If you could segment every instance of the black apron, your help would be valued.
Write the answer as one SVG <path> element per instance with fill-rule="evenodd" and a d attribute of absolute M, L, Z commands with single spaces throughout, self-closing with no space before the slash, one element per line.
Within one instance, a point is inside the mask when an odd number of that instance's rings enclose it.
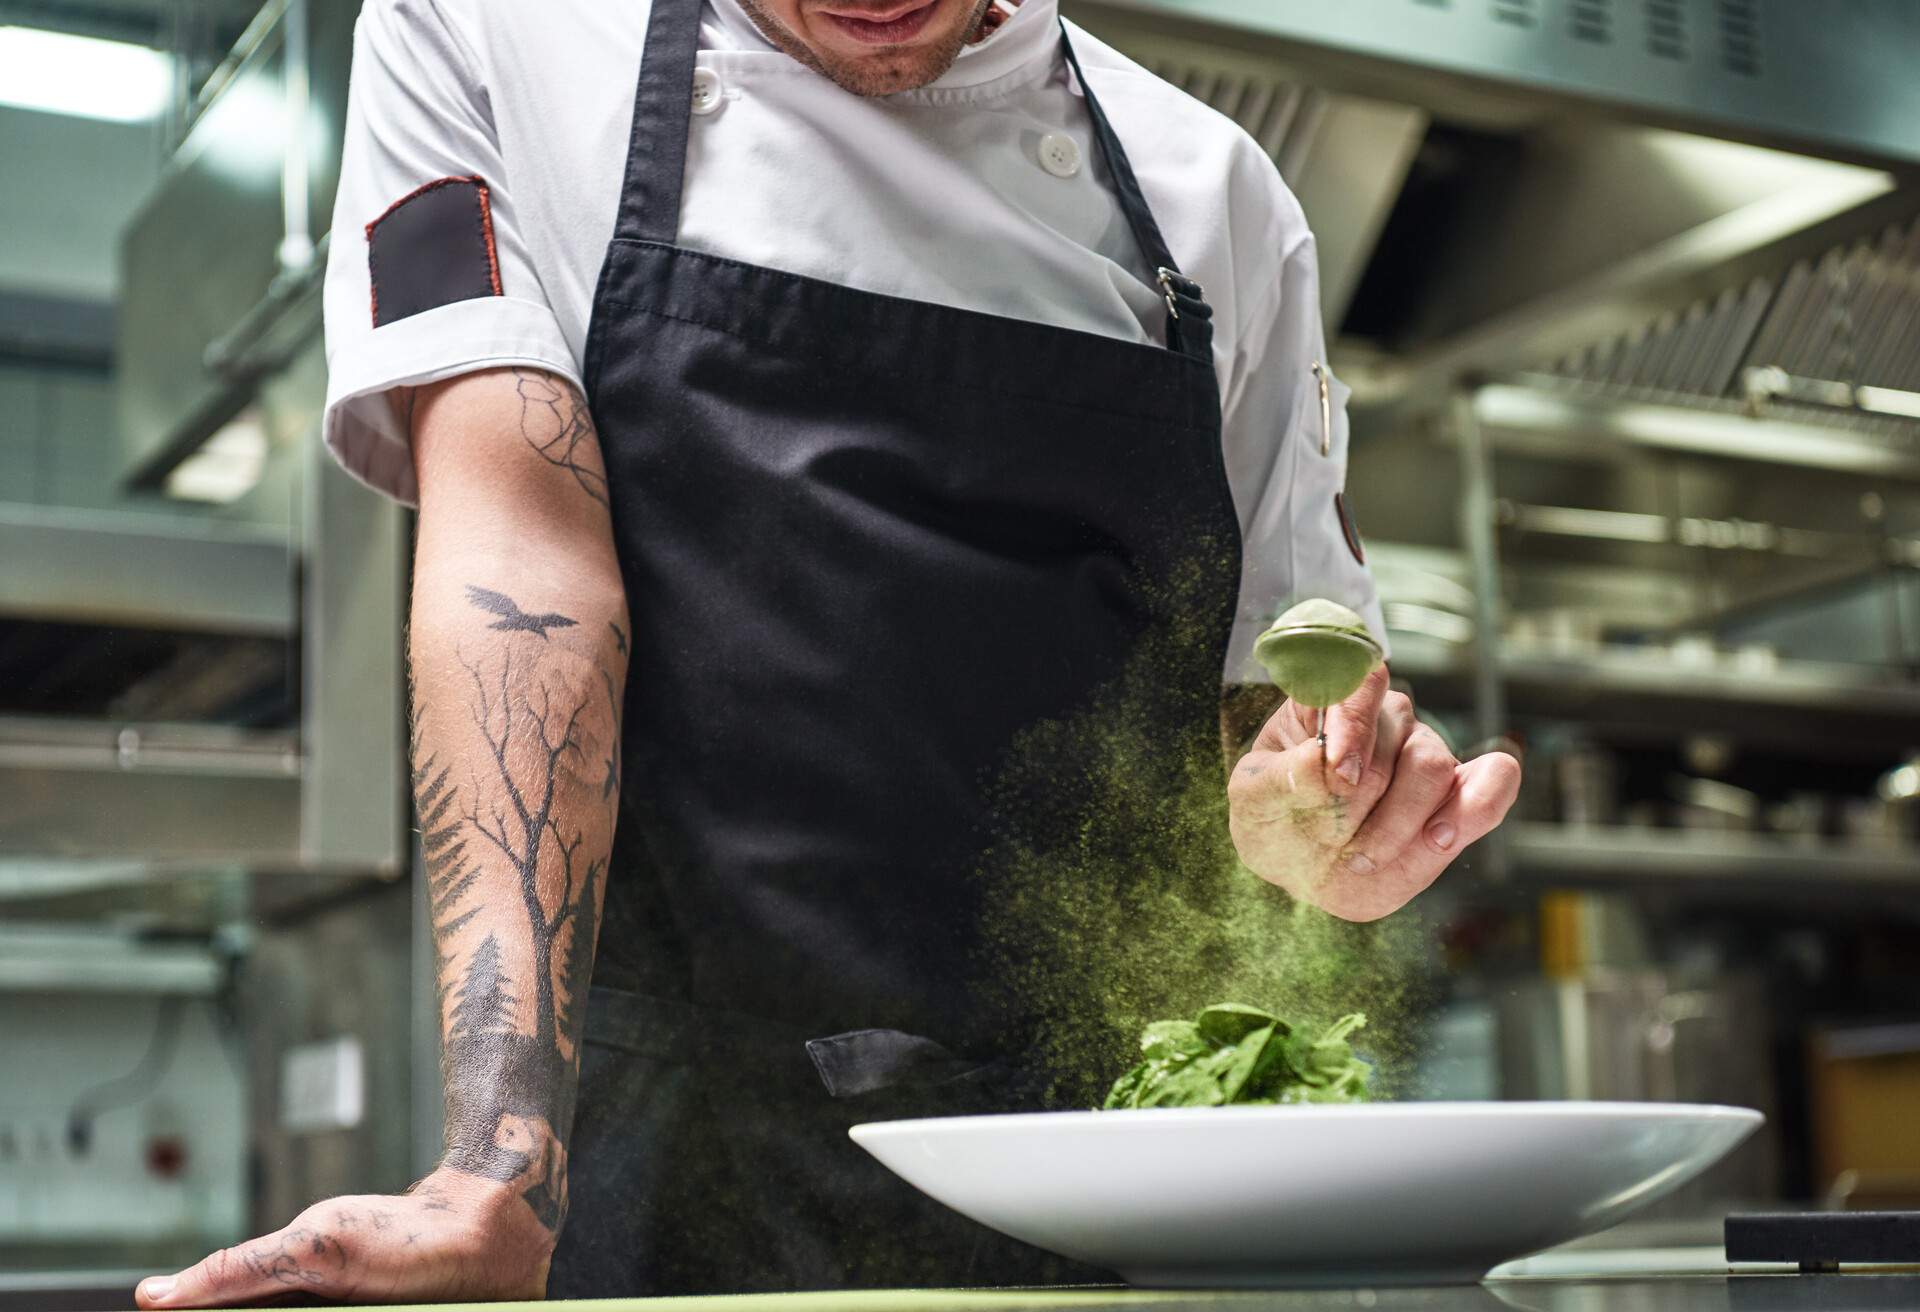
<path fill-rule="evenodd" d="M 1004 827 L 993 798 L 1024 733 L 1087 711 L 1140 653 L 1168 634 L 1146 696 L 1128 704 L 1174 752 L 1218 737 L 1220 675 L 1239 584 L 1239 529 L 1223 462 L 1208 305 L 1178 270 L 1091 87 L 1080 79 L 1108 180 L 1168 303 L 1165 348 L 856 290 L 676 246 L 701 0 L 653 0 L 618 219 L 596 292 L 584 375 L 610 478 L 613 524 L 634 630 L 624 716 L 622 795 L 571 1142 L 571 1216 L 553 1266 L 554 1297 L 623 1296 L 870 1286 L 1049 1283 L 1102 1277 L 970 1223 L 899 1182 L 845 1137 L 862 1120 L 1044 1107 L 1049 1084 L 1007 1048 L 1021 1027 L 982 974 L 983 855 Z"/>

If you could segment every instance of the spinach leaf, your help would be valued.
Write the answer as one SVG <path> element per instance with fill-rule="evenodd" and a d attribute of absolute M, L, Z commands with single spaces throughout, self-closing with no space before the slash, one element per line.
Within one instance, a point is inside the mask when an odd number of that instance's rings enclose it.
<path fill-rule="evenodd" d="M 1210 1006 L 1200 1012 L 1193 1025 L 1202 1039 L 1215 1044 L 1234 1044 L 1246 1035 L 1262 1028 L 1283 1024 L 1275 1017 L 1263 1011 L 1239 1004 L 1228 1003 Z"/>
<path fill-rule="evenodd" d="M 1210 1049 L 1196 1024 L 1190 1021 L 1172 1020 L 1151 1023 L 1142 1033 L 1141 1049 L 1148 1062 L 1165 1060 L 1180 1056 L 1190 1057 L 1202 1055 Z"/>
<path fill-rule="evenodd" d="M 1143 1060 L 1116 1079 L 1103 1105 L 1107 1109 L 1267 1104 L 1348 1103 L 1367 1100 L 1369 1067 L 1355 1055 L 1348 1038 L 1366 1024 L 1363 1014 L 1350 1014 L 1320 1032 L 1297 1026 L 1259 1009 L 1234 1002 L 1205 1007 L 1193 1021 L 1169 1020 L 1148 1024 L 1141 1037 Z"/>

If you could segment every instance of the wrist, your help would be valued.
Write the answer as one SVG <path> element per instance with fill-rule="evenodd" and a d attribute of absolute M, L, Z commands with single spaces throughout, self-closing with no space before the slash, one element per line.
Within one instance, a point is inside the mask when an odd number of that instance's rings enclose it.
<path fill-rule="evenodd" d="M 464 1170 L 444 1161 L 408 1192 L 425 1198 L 452 1212 L 482 1251 L 491 1254 L 522 1253 L 531 1261 L 545 1262 L 557 1241 L 557 1232 L 538 1219 L 527 1198 L 524 1182 L 503 1181 Z"/>

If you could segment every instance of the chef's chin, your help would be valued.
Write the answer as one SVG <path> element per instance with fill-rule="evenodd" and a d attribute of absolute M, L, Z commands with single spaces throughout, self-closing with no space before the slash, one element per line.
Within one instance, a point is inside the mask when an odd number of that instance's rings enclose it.
<path fill-rule="evenodd" d="M 910 39 L 899 44 L 873 45 L 846 34 L 815 0 L 741 0 L 742 6 L 762 32 L 775 46 L 851 93 L 865 97 L 878 97 L 925 86 L 946 73 L 977 27 L 992 0 L 933 0 L 935 12 Z M 877 10 L 891 6 L 861 4 L 857 7 Z"/>

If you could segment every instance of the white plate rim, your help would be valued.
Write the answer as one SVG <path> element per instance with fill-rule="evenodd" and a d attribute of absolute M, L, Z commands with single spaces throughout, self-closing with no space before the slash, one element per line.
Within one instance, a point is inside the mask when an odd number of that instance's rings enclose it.
<path fill-rule="evenodd" d="M 1025 1112 L 875 1121 L 853 1125 L 847 1132 L 856 1143 L 921 1134 L 936 1126 L 939 1132 L 966 1135 L 1073 1122 L 1077 1126 L 1101 1125 L 1119 1127 L 1149 1120 L 1162 1124 L 1201 1121 L 1212 1123 L 1279 1117 L 1294 1119 L 1383 1119 L 1437 1116 L 1446 1119 L 1498 1117 L 1504 1119 L 1556 1119 L 1599 1115 L 1614 1119 L 1677 1119 L 1724 1120 L 1758 1127 L 1767 1118 L 1757 1109 L 1721 1104 L 1621 1101 L 1517 1100 L 1513 1101 L 1405 1102 L 1317 1105 L 1265 1105 Z"/>

